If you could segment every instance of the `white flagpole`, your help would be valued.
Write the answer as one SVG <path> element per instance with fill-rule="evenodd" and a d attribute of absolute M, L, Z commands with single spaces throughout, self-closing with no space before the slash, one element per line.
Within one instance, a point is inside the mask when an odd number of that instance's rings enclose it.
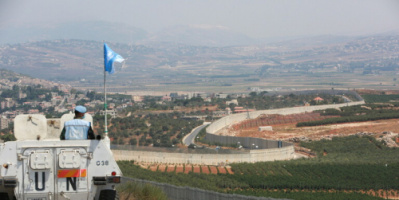
<path fill-rule="evenodd" d="M 105 128 L 104 132 L 105 136 L 104 134 L 104 140 L 109 149 L 110 149 L 110 140 L 108 136 L 107 121 L 107 103 L 106 86 L 106 74 L 105 67 L 107 66 L 104 66 L 104 124 Z M 105 49 L 104 50 L 105 52 Z"/>

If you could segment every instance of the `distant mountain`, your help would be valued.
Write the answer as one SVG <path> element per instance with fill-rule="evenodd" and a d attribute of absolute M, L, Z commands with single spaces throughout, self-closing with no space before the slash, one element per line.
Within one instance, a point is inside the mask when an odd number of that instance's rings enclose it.
<path fill-rule="evenodd" d="M 226 27 L 219 26 L 203 25 L 183 25 L 179 26 L 174 26 L 166 28 L 152 35 L 145 41 L 150 42 L 166 42 L 179 43 L 188 45 L 203 46 L 226 46 L 245 45 L 249 45 L 256 44 L 258 40 L 251 38 L 246 35 L 239 33 L 233 31 Z"/>
<path fill-rule="evenodd" d="M 144 90 L 162 85 L 194 83 L 200 85 L 208 82 L 213 84 L 228 85 L 229 77 L 238 82 L 237 76 L 244 80 L 258 80 L 258 71 L 266 66 L 268 70 L 274 72 L 273 76 L 292 72 L 305 74 L 322 72 L 326 68 L 343 71 L 368 65 L 380 70 L 396 70 L 399 44 L 399 35 L 359 37 L 352 40 L 348 37 L 325 36 L 299 39 L 267 45 L 256 45 L 221 47 L 209 46 L 220 44 L 216 41 L 212 43 L 214 35 L 207 40 L 197 41 L 197 45 L 186 45 L 176 41 L 171 43 L 175 38 L 171 37 L 169 42 L 155 42 L 157 38 L 153 37 L 153 43 L 129 44 L 108 42 L 111 48 L 125 58 L 125 62 L 121 64 L 116 63 L 116 75 L 108 76 L 107 83 L 128 88 L 132 87 Z M 61 81 L 82 87 L 100 87 L 103 80 L 103 55 L 102 42 L 93 40 L 78 40 L 53 40 L 0 46 L 0 68 L 26 74 L 31 76 L 54 81 Z M 178 33 L 188 30 L 183 36 L 190 37 L 180 39 L 185 42 L 195 42 L 189 33 L 199 28 L 180 28 Z M 219 33 L 228 33 L 221 27 L 217 27 Z M 210 27 L 210 34 L 216 28 Z"/>
<path fill-rule="evenodd" d="M 103 54 L 102 49 L 102 43 L 97 41 L 75 40 L 49 40 L 37 42 L 9 45 L 4 45 L 0 50 L 0 68 L 11 70 L 18 73 L 23 73 L 31 76 L 49 80 L 55 80 L 59 79 L 70 80 L 77 80 L 93 73 L 93 68 L 100 68 Z"/>
<path fill-rule="evenodd" d="M 164 42 L 200 46 L 223 46 L 250 45 L 258 43 L 258 41 L 243 34 L 235 32 L 225 27 L 205 25 L 189 25 L 168 27 L 156 33 L 151 34 L 142 29 L 124 24 L 118 24 L 101 21 L 90 21 L 86 22 L 73 22 L 54 25 L 11 28 L 3 29 L 0 33 L 0 44 L 11 44 L 33 42 L 46 40 L 73 39 L 99 41 L 115 42 L 127 44 L 138 43 L 143 44 Z"/>
<path fill-rule="evenodd" d="M 299 37 L 292 39 L 282 40 L 279 42 L 271 43 L 271 44 L 279 46 L 283 46 L 296 47 L 294 48 L 301 47 L 307 47 L 325 45 L 333 44 L 337 44 L 349 42 L 357 39 L 361 37 L 357 36 L 347 36 L 327 35 L 320 35 L 322 36 L 303 37 Z"/>
<path fill-rule="evenodd" d="M 129 44 L 148 38 L 148 34 L 145 30 L 123 24 L 118 24 L 100 21 L 90 21 L 88 22 L 74 22 L 55 25 L 51 25 L 40 27 L 11 28 L 3 29 L 0 33 L 0 44 L 9 44 L 31 42 L 46 40 L 67 39 L 93 40 L 98 41 L 117 42 Z"/>

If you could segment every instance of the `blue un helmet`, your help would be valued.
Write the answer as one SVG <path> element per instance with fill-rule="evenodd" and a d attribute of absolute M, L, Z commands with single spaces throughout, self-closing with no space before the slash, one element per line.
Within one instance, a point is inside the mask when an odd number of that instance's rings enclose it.
<path fill-rule="evenodd" d="M 75 111 L 81 113 L 86 113 L 87 110 L 86 107 L 79 105 L 75 107 Z"/>

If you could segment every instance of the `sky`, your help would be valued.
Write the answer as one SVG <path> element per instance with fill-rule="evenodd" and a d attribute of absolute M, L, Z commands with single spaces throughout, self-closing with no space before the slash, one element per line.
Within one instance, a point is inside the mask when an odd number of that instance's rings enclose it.
<path fill-rule="evenodd" d="M 262 38 L 288 36 L 341 35 L 359 35 L 379 33 L 399 30 L 399 1 L 395 0 L 259 0 L 132 0 L 6 0 L 0 0 L 0 30 L 12 27 L 28 26 L 32 27 L 51 26 L 58 23 L 82 21 L 106 21 L 127 24 L 152 32 L 160 31 L 164 28 L 177 25 L 205 25 L 226 27 L 236 32 L 243 33 L 254 38 Z"/>

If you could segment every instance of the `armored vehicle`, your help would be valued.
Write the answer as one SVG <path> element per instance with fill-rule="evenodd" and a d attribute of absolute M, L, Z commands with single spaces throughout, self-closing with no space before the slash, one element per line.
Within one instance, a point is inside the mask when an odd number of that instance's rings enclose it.
<path fill-rule="evenodd" d="M 120 182 L 122 174 L 117 164 L 114 159 L 108 144 L 99 138 L 96 140 L 60 140 L 59 136 L 63 127 L 64 122 L 73 118 L 73 114 L 67 114 L 58 119 L 47 119 L 42 115 L 18 115 L 14 120 L 14 133 L 17 140 L 0 144 L 0 200 L 12 199 L 25 200 L 65 200 L 69 199 L 78 200 L 85 199 L 96 200 L 115 199 L 116 195 L 115 186 Z M 92 121 L 92 117 L 88 114 L 86 114 L 85 120 Z"/>

